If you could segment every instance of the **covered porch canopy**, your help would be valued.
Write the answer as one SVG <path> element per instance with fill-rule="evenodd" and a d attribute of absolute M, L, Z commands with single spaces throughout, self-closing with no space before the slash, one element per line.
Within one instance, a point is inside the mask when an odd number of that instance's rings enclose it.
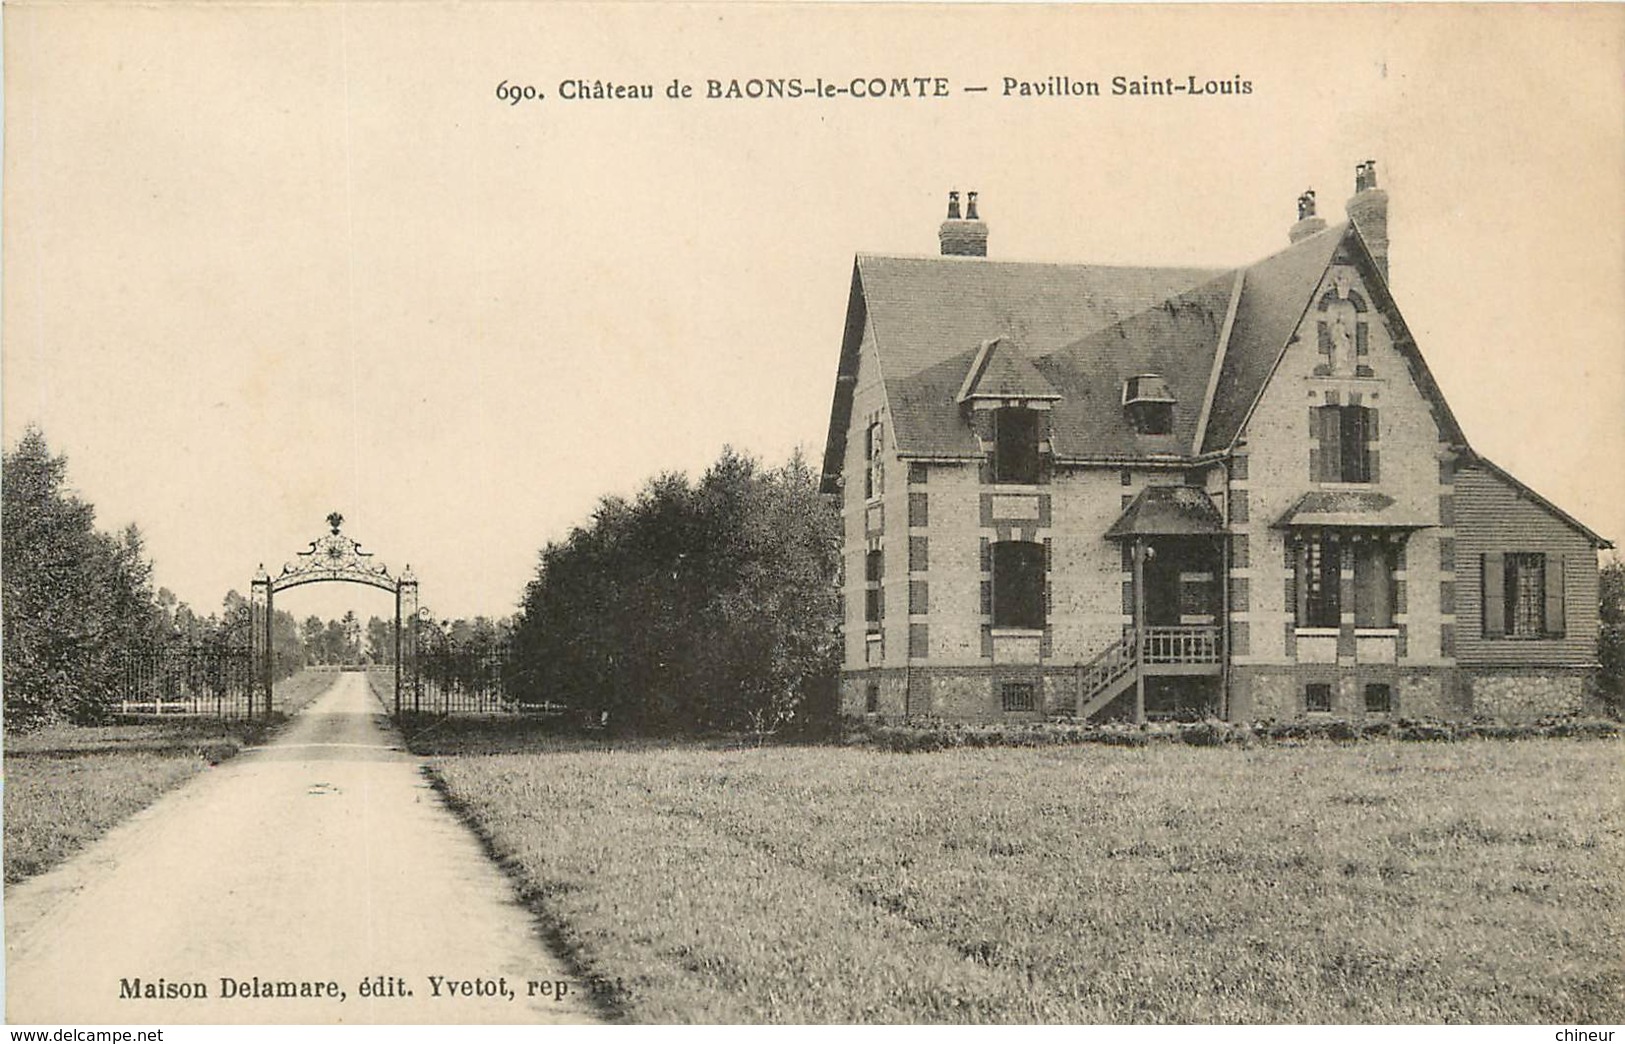
<path fill-rule="evenodd" d="M 1223 518 L 1206 491 L 1191 486 L 1152 486 L 1144 489 L 1133 499 L 1105 534 L 1108 540 L 1122 540 L 1158 536 L 1221 536 L 1224 532 Z"/>
<path fill-rule="evenodd" d="M 1405 508 L 1388 495 L 1369 491 L 1311 491 L 1300 496 L 1274 524 L 1274 528 L 1297 529 L 1353 529 L 1384 530 L 1405 532 L 1430 526 L 1432 522 Z"/>

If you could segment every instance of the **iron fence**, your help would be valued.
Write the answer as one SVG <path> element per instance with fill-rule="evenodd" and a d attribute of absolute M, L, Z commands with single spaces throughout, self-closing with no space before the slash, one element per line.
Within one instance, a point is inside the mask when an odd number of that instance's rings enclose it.
<path fill-rule="evenodd" d="M 251 651 L 247 648 L 188 646 L 155 650 L 130 657 L 125 663 L 119 714 L 132 717 L 177 715 L 234 719 L 252 717 L 256 709 L 253 704 L 255 665 Z"/>

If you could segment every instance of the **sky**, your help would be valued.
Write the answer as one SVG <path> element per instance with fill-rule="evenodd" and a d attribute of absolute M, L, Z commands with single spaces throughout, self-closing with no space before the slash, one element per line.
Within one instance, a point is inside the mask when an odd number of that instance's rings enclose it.
<path fill-rule="evenodd" d="M 1340 220 L 1357 162 L 1374 158 L 1390 201 L 1391 281 L 1396 301 L 1473 446 L 1607 537 L 1625 539 L 1625 16 L 1621 7 L 873 7 L 861 5 L 21 5 L 6 5 L 3 343 L 0 347 L 0 427 L 9 448 L 30 423 L 40 426 L 104 526 L 139 525 L 160 583 L 203 611 L 321 536 L 330 510 L 381 562 L 417 573 L 425 606 L 446 617 L 513 612 L 542 547 L 587 521 L 600 496 L 629 494 L 662 470 L 701 471 L 727 443 L 777 464 L 799 447 L 818 461 L 826 432 L 854 252 L 933 254 L 948 189 L 979 191 L 993 258 L 1122 264 L 1241 266 L 1284 247 L 1299 192 L 1316 188 L 1324 217 Z M 948 98 L 706 100 L 706 79 L 944 77 Z M 1193 98 L 1111 97 L 1113 76 L 1251 81 L 1251 94 Z M 278 601 L 296 614 L 389 613 L 387 594 L 320 584 Z M 1004 77 L 1099 81 L 1100 98 L 1004 97 Z M 654 100 L 562 100 L 563 79 L 654 85 Z M 537 87 L 545 98 L 512 105 L 496 97 L 499 83 Z M 697 96 L 667 99 L 674 78 Z"/>

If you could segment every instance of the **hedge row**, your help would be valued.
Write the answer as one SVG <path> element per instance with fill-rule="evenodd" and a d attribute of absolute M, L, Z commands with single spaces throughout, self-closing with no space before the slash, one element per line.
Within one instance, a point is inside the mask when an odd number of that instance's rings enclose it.
<path fill-rule="evenodd" d="M 1055 722 L 997 725 L 928 722 L 905 724 L 859 724 L 848 727 L 847 743 L 901 753 L 914 753 L 963 748 L 1064 746 L 1086 744 L 1138 747 L 1159 743 L 1182 743 L 1195 746 L 1251 746 L 1259 743 L 1322 740 L 1345 742 L 1376 740 L 1452 742 L 1479 739 L 1604 738 L 1621 736 L 1625 726 L 1612 720 L 1564 718 L 1525 723 L 1457 722 L 1404 719 L 1363 722 L 1324 720 L 1235 724 L 1214 720 L 1186 724 L 1166 723 L 1138 725 Z"/>

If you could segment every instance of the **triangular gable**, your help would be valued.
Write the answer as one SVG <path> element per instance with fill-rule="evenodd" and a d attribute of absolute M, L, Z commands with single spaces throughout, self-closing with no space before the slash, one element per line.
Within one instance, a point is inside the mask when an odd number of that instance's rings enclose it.
<path fill-rule="evenodd" d="M 1355 265 L 1377 309 L 1388 324 L 1394 348 L 1405 361 L 1415 386 L 1428 403 L 1446 443 L 1465 448 L 1466 440 L 1403 319 L 1362 236 L 1352 223 L 1345 223 L 1308 238 L 1248 269 L 1220 379 L 1215 384 L 1210 425 L 1202 448 L 1204 452 L 1223 452 L 1232 449 L 1289 347 L 1330 267 L 1338 262 Z"/>
<path fill-rule="evenodd" d="M 1595 532 L 1487 458 L 1469 451 L 1469 466 L 1480 466 L 1507 484 L 1520 494 L 1559 520 L 1587 538 L 1598 549 L 1613 548 L 1613 543 Z"/>
<path fill-rule="evenodd" d="M 968 371 L 956 399 L 961 404 L 974 399 L 995 399 L 1058 400 L 1061 396 L 1054 387 L 1034 366 L 1012 338 L 997 337 L 983 342 Z"/>

